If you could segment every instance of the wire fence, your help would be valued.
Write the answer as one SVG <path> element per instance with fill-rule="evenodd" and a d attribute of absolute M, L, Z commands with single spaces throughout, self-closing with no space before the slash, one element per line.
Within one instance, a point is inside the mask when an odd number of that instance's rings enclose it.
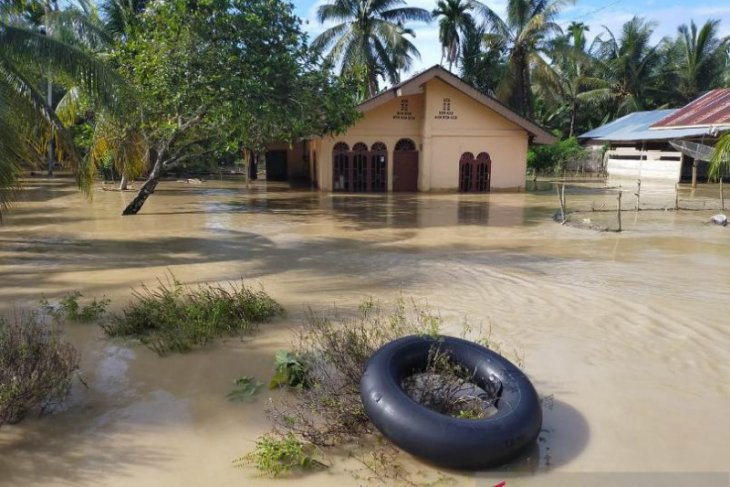
<path fill-rule="evenodd" d="M 602 231 L 622 231 L 622 214 L 629 212 L 689 212 L 710 211 L 724 213 L 726 207 L 722 184 L 704 184 L 699 189 L 677 184 L 673 186 L 671 184 L 636 181 L 607 181 L 600 183 L 593 181 L 557 180 L 549 182 L 556 196 L 557 211 L 554 216 L 555 220 L 565 225 L 584 227 Z M 606 216 L 594 218 L 602 214 L 615 214 L 614 221 L 609 224 Z"/>

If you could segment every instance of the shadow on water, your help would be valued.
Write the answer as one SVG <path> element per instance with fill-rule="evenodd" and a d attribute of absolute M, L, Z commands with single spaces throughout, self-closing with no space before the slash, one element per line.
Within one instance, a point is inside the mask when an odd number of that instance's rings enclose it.
<path fill-rule="evenodd" d="M 428 271 L 419 252 L 397 245 L 401 237 L 396 235 L 383 240 L 369 241 L 344 237 L 333 237 L 299 241 L 282 245 L 259 233 L 223 229 L 211 231 L 209 238 L 175 236 L 125 240 L 49 236 L 32 240 L 16 237 L 0 238 L 0 245 L 11 254 L 0 270 L 0 278 L 18 288 L 37 289 L 46 281 L 64 286 L 55 279 L 70 272 L 130 269 L 144 269 L 152 267 L 175 267 L 222 262 L 234 262 L 229 278 L 245 277 L 254 279 L 281 272 L 302 271 L 314 276 L 330 277 L 367 274 L 381 285 L 389 284 L 399 287 L 423 278 Z M 519 267 L 528 270 L 531 262 L 546 262 L 550 257 L 529 255 L 526 249 L 512 245 L 506 248 L 472 250 L 467 244 L 459 245 L 448 243 L 442 247 L 431 247 L 435 260 L 464 260 L 477 264 L 506 268 Z M 407 268 L 409 272 L 391 273 L 395 265 Z M 44 265 L 44 272 L 38 273 L 38 265 Z M 8 291 L 5 297 L 14 298 Z"/>
<path fill-rule="evenodd" d="M 490 470 L 475 472 L 476 478 L 491 479 L 538 476 L 551 470 L 568 464 L 580 455 L 588 444 L 590 436 L 590 428 L 586 419 L 580 412 L 567 403 L 551 398 L 546 398 L 543 402 L 543 426 L 537 441 L 523 452 L 519 457 L 504 465 Z M 458 476 L 464 475 L 463 471 L 444 470 Z"/>

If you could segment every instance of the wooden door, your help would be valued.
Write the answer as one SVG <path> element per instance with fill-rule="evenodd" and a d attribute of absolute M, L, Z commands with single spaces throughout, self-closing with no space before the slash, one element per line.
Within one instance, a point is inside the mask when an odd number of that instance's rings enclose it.
<path fill-rule="evenodd" d="M 268 181 L 285 181 L 288 179 L 287 168 L 287 151 L 283 150 L 274 150 L 266 153 L 266 177 Z"/>
<path fill-rule="evenodd" d="M 414 192 L 418 191 L 418 180 L 419 164 L 418 151 L 395 151 L 393 165 L 393 192 Z"/>

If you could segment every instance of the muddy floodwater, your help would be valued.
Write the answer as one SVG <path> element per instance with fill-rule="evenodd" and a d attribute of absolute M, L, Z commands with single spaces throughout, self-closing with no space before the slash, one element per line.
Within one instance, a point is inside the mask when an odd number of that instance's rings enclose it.
<path fill-rule="evenodd" d="M 272 376 L 274 352 L 288 347 L 308 308 L 353 310 L 367 296 L 389 301 L 400 293 L 420 299 L 441 312 L 454 334 L 465 315 L 472 324 L 492 325 L 492 337 L 524 358 L 524 368 L 545 400 L 544 430 L 537 445 L 526 457 L 496 471 L 479 475 L 445 472 L 447 485 L 544 485 L 547 479 L 569 472 L 607 473 L 722 472 L 730 471 L 730 229 L 706 224 L 713 211 L 624 213 L 624 233 L 604 233 L 558 225 L 550 219 L 558 203 L 552 186 L 521 194 L 461 195 L 331 195 L 262 184 L 246 191 L 239 182 L 162 183 L 137 217 L 119 216 L 133 194 L 95 190 L 90 203 L 69 181 L 26 181 L 22 201 L 5 214 L 0 230 L 0 299 L 3 312 L 36 306 L 42 295 L 54 300 L 75 289 L 87 296 L 108 296 L 117 310 L 129 300 L 130 288 L 171 273 L 185 283 L 224 281 L 244 277 L 260 284 L 287 309 L 288 317 L 266 325 L 252 338 L 221 340 L 199 352 L 160 358 L 146 348 L 107 340 L 96 325 L 66 325 L 66 334 L 82 353 L 82 372 L 88 388 L 76 383 L 64 411 L 0 429 L 0 486 L 177 486 L 287 485 L 291 481 L 262 479 L 251 469 L 234 467 L 231 460 L 251 450 L 255 439 L 270 428 L 264 410 L 267 399 L 283 393 L 264 391 L 254 403 L 230 403 L 225 397 L 235 376 L 250 375 L 266 381 Z M 364 485 L 370 482 L 352 459 L 334 457 L 329 470 L 295 479 L 298 485 Z M 584 186 L 569 194 L 567 205 L 612 205 L 616 198 Z M 401 460 L 411 469 L 435 475 L 435 470 L 404 455 Z M 591 217 L 610 225 L 616 215 L 604 213 Z"/>

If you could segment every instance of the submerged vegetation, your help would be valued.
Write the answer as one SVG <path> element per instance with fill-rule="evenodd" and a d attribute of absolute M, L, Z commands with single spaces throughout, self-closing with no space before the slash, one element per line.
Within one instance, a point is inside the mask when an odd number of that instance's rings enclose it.
<path fill-rule="evenodd" d="M 79 356 L 75 348 L 60 337 L 57 329 L 43 323 L 36 314 L 17 314 L 9 322 L 0 318 L 0 425 L 17 423 L 33 410 L 43 414 L 64 400 L 69 392 L 73 378 L 79 366 Z"/>
<path fill-rule="evenodd" d="M 205 345 L 215 337 L 251 334 L 258 325 L 283 314 L 283 308 L 262 289 L 253 290 L 242 282 L 231 283 L 227 286 L 202 284 L 196 287 L 184 286 L 171 275 L 166 281 L 158 280 L 158 285 L 153 288 L 145 286 L 133 291 L 132 301 L 122 310 L 121 314 L 113 316 L 110 322 L 101 325 L 108 336 L 136 338 L 160 355 L 165 355 L 171 352 L 186 352 Z"/>
<path fill-rule="evenodd" d="M 299 440 L 292 434 L 277 436 L 268 434 L 261 437 L 257 440 L 255 449 L 248 454 L 233 461 L 238 466 L 252 465 L 264 475 L 274 477 L 299 471 L 307 471 L 327 466 L 316 459 L 317 451 L 312 445 L 308 445 Z"/>
<path fill-rule="evenodd" d="M 300 446 L 357 448 L 372 444 L 371 437 L 380 438 L 374 450 L 370 447 L 361 461 L 370 471 L 378 471 L 377 477 L 393 479 L 404 475 L 397 462 L 387 461 L 375 468 L 369 463 L 372 459 L 396 454 L 382 439 L 367 416 L 360 398 L 360 382 L 367 361 L 374 352 L 390 341 L 409 335 L 439 336 L 443 324 L 442 317 L 413 301 L 408 302 L 401 298 L 390 308 L 372 300 L 363 301 L 356 316 L 344 317 L 311 314 L 300 335 L 293 352 L 277 354 L 275 385 L 289 384 L 292 394 L 282 401 L 270 404 L 267 413 L 275 425 L 275 431 L 264 437 L 248 458 L 267 458 L 272 444 L 297 442 Z M 407 393 L 422 404 L 439 412 L 465 419 L 476 419 L 488 416 L 490 404 L 483 391 L 470 382 L 470 372 L 452 361 L 446 353 L 434 349 L 426 370 L 406 379 L 403 385 Z M 489 336 L 463 323 L 462 335 L 486 346 L 490 345 Z M 279 475 L 282 471 L 271 471 L 269 463 L 250 462 L 265 473 Z"/>
<path fill-rule="evenodd" d="M 87 304 L 82 305 L 79 301 L 83 296 L 79 291 L 73 291 L 62 298 L 57 305 L 52 304 L 45 298 L 41 300 L 41 307 L 57 322 L 65 321 L 87 323 L 95 322 L 101 319 L 105 314 L 110 301 L 108 298 L 103 297 L 99 299 L 94 298 Z"/>
<path fill-rule="evenodd" d="M 253 377 L 245 376 L 241 376 L 233 380 L 234 388 L 226 397 L 231 401 L 243 402 L 252 401 L 259 392 L 263 386 L 262 382 Z"/>

